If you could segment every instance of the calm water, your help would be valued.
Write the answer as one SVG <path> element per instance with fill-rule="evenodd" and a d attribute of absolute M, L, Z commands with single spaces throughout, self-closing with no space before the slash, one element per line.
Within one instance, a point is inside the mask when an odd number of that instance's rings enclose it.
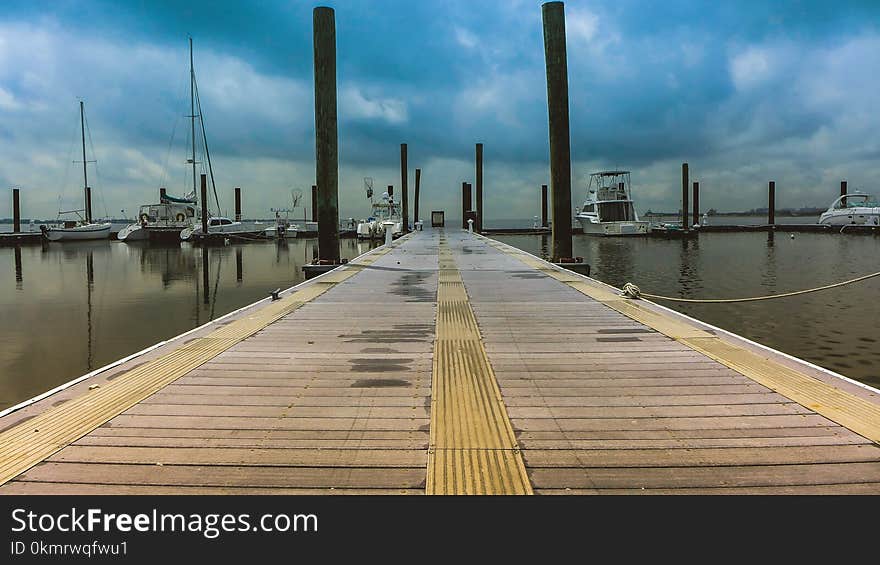
<path fill-rule="evenodd" d="M 185 243 L 165 247 L 131 244 L 115 241 L 53 243 L 0 248 L 0 313 L 0 409 L 8 407 L 162 340 L 172 337 L 266 296 L 275 288 L 286 288 L 303 281 L 302 265 L 311 261 L 317 239 L 294 239 L 283 242 L 267 241 L 204 249 Z M 341 256 L 350 259 L 370 249 L 370 243 L 349 239 L 341 239 Z"/>
<path fill-rule="evenodd" d="M 830 284 L 880 270 L 880 239 L 874 236 L 797 233 L 793 239 L 786 233 L 705 233 L 691 240 L 655 238 L 609 238 L 573 236 L 573 253 L 590 264 L 592 277 L 620 288 L 630 281 L 647 293 L 686 298 L 736 298 L 787 292 Z M 840 373 L 875 387 L 880 387 L 880 300 L 880 276 L 851 285 L 790 298 L 735 304 L 684 304 L 657 300 L 663 305 Z M 550 241 L 547 236 L 493 236 L 498 240 L 546 258 Z"/>

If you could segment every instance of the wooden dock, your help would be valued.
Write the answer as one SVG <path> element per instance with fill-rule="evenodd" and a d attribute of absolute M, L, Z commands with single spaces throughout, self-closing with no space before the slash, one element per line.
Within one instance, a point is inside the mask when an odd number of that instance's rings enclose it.
<path fill-rule="evenodd" d="M 880 392 L 645 301 L 624 299 L 614 288 L 565 270 L 496 241 L 457 230 L 434 229 L 412 233 L 328 273 L 166 343 L 0 417 L 0 493 L 226 493 L 525 494 L 880 493 Z"/>

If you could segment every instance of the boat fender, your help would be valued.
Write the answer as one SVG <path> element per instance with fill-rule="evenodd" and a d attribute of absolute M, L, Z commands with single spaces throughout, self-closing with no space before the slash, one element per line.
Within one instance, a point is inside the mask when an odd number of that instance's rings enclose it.
<path fill-rule="evenodd" d="M 176 216 L 177 221 L 182 222 L 183 220 L 184 222 L 186 218 L 185 214 L 181 213 L 178 213 Z"/>

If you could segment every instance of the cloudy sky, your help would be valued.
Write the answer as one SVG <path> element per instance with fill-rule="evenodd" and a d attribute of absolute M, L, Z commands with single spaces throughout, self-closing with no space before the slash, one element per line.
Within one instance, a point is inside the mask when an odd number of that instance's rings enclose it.
<path fill-rule="evenodd" d="M 735 210 L 764 206 L 767 180 L 776 180 L 779 207 L 827 206 L 844 178 L 852 188 L 875 191 L 880 174 L 880 5 L 877 1 L 702 1 L 573 0 L 566 2 L 574 202 L 582 201 L 587 173 L 609 167 L 631 169 L 638 210 L 678 210 L 681 162 L 688 161 L 692 180 L 700 180 L 702 207 Z M 195 69 L 220 202 L 231 214 L 233 186 L 243 186 L 244 215 L 269 218 L 271 207 L 290 207 L 292 188 L 309 193 L 314 175 L 314 99 L 312 77 L 312 1 L 236 2 L 5 0 L 0 23 L 0 183 L 23 188 L 23 216 L 54 217 L 59 207 L 80 206 L 79 98 L 84 99 L 96 164 L 88 165 L 97 213 L 117 216 L 155 198 L 160 185 L 177 195 L 188 191 L 187 152 L 189 118 L 188 34 L 194 39 Z M 449 218 L 459 215 L 461 181 L 473 181 L 474 142 L 485 143 L 485 219 L 529 218 L 538 213 L 540 184 L 548 182 L 548 137 L 540 1 L 521 0 L 341 0 L 327 4 L 336 9 L 340 154 L 340 216 L 362 217 L 367 211 L 363 177 L 373 177 L 374 186 L 399 185 L 399 143 L 408 143 L 411 192 L 415 166 L 422 169 L 422 210 L 445 209 Z M 0 217 L 11 216 L 11 197 L 0 198 Z"/>

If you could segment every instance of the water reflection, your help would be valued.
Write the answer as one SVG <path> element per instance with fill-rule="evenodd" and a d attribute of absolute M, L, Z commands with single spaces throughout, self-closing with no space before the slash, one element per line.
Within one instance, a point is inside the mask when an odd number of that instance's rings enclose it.
<path fill-rule="evenodd" d="M 176 335 L 267 296 L 275 288 L 287 288 L 303 281 L 302 266 L 310 260 L 317 243 L 316 239 L 292 239 L 203 248 L 186 243 L 168 245 L 130 244 L 115 241 L 47 243 L 43 245 L 0 248 L 0 267 L 15 275 L 15 284 L 0 288 L 0 310 L 4 313 L 0 327 L 0 410 L 157 342 Z M 349 260 L 379 244 L 346 239 L 340 241 L 340 256 Z"/>
<path fill-rule="evenodd" d="M 14 247 L 15 274 L 16 286 L 16 290 L 21 290 L 23 287 L 22 260 L 21 259 L 21 250 L 19 246 Z"/>

